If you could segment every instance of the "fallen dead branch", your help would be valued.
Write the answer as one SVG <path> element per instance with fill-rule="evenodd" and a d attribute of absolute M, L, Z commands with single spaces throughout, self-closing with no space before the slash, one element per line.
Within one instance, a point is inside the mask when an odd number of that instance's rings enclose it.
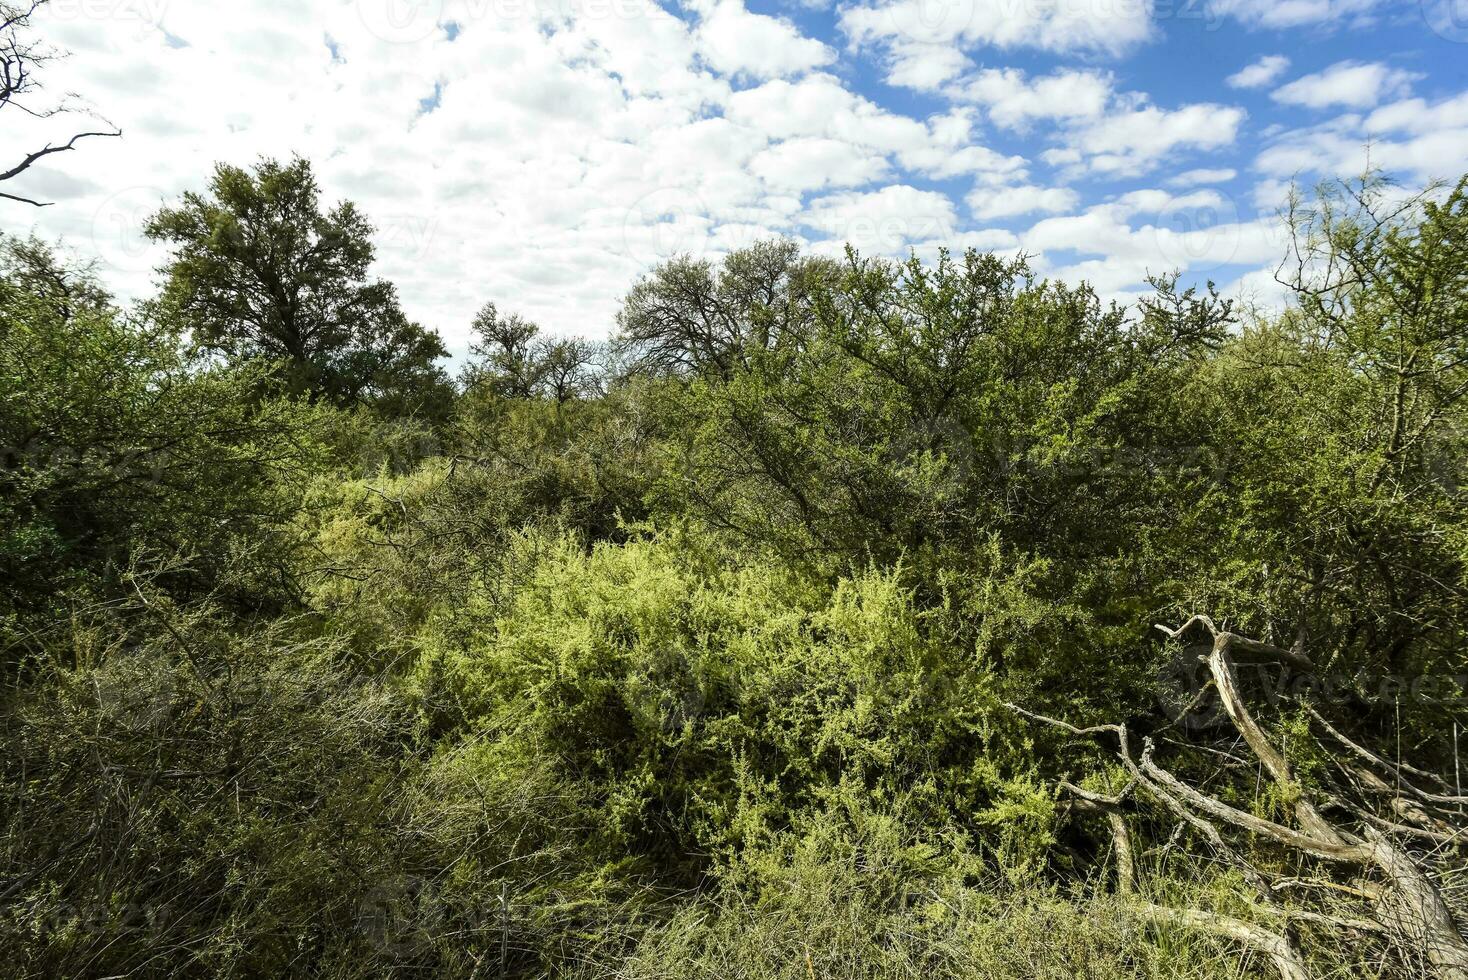
<path fill-rule="evenodd" d="M 1290 932 L 1294 922 L 1386 938 L 1402 960 L 1445 980 L 1468 980 L 1468 943 L 1425 861 L 1411 854 L 1403 839 L 1429 843 L 1441 851 L 1466 839 L 1454 808 L 1462 799 L 1446 792 L 1446 782 L 1425 771 L 1394 762 L 1347 736 L 1312 706 L 1304 706 L 1312 720 L 1337 748 L 1332 756 L 1360 792 L 1359 801 L 1343 793 L 1317 797 L 1298 784 L 1286 754 L 1277 748 L 1246 703 L 1236 668 L 1236 656 L 1271 658 L 1297 672 L 1314 671 L 1302 637 L 1289 650 L 1219 629 L 1208 616 L 1195 616 L 1177 629 L 1157 627 L 1172 640 L 1201 629 L 1213 642 L 1206 658 L 1210 688 L 1260 769 L 1292 804 L 1288 823 L 1267 819 L 1241 809 L 1179 777 L 1155 760 L 1156 744 L 1144 737 L 1138 753 L 1126 724 L 1079 726 L 1008 704 L 1021 717 L 1082 737 L 1110 741 L 1130 781 L 1123 792 L 1109 797 L 1066 782 L 1059 786 L 1074 810 L 1103 817 L 1112 843 L 1119 894 L 1129 897 L 1146 917 L 1227 938 L 1268 957 L 1286 980 L 1308 977 L 1307 966 Z M 1278 920 L 1278 927 L 1268 927 L 1201 909 L 1168 907 L 1138 898 L 1137 852 L 1126 814 L 1139 806 L 1160 807 L 1193 829 L 1223 863 L 1238 870 L 1258 893 L 1261 915 Z M 1241 837 L 1321 868 L 1319 877 L 1274 880 L 1229 837 Z M 1303 909 L 1283 900 L 1288 895 L 1330 895 L 1365 907 L 1366 915 L 1342 915 L 1333 904 Z M 1366 878 L 1346 884 L 1332 878 L 1347 873 Z"/>

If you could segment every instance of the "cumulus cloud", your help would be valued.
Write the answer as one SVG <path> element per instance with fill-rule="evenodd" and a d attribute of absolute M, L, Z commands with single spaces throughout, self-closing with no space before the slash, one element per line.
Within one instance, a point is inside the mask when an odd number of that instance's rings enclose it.
<path fill-rule="evenodd" d="M 1188 104 L 1171 109 L 1153 105 L 1145 93 L 1115 91 L 1112 74 L 1092 69 L 1062 69 L 1046 75 L 1032 75 L 1015 68 L 984 68 L 942 86 L 941 93 L 955 103 L 981 108 L 996 127 L 1025 135 L 1041 128 L 1055 145 L 1039 154 L 1047 164 L 1076 174 L 1086 172 L 1109 176 L 1133 176 L 1147 172 L 1176 152 L 1216 149 L 1232 144 L 1246 115 L 1241 108 L 1210 103 Z"/>
<path fill-rule="evenodd" d="M 605 334 L 627 285 L 657 262 L 682 252 L 711 257 L 769 235 L 790 235 L 816 251 L 837 252 L 849 241 L 867 253 L 933 256 L 940 246 L 1030 252 L 1046 274 L 1091 278 L 1110 296 L 1140 289 L 1147 271 L 1227 269 L 1269 259 L 1263 221 L 1242 214 L 1216 185 L 1232 185 L 1242 108 L 1117 88 L 1127 69 L 1093 64 L 1143 45 L 1153 32 L 1151 2 L 857 0 L 834 15 L 863 54 L 874 50 L 889 81 L 935 96 L 922 112 L 865 87 L 851 48 L 809 36 L 794 20 L 751 12 L 742 0 L 688 0 L 678 7 L 649 0 L 123 0 L 112 4 L 54 4 L 44 7 L 48 37 L 77 54 L 50 67 L 52 90 L 91 93 L 127 138 L 53 158 L 14 187 L 58 200 L 55 208 L 6 214 L 7 230 L 63 237 L 81 255 L 99 257 L 106 279 L 125 298 L 145 295 L 162 255 L 139 235 L 147 216 L 186 190 L 202 188 L 212 164 L 300 154 L 313 160 L 327 200 L 354 199 L 377 225 L 378 274 L 398 282 L 406 309 L 462 350 L 472 312 L 487 299 L 528 315 L 553 331 Z M 1407 73 L 1350 62 L 1280 88 L 1282 104 L 1344 105 L 1354 111 L 1307 129 L 1260 128 L 1254 213 L 1279 204 L 1263 197 L 1297 173 L 1359 173 L 1368 139 L 1373 162 L 1409 175 L 1448 176 L 1432 170 L 1468 158 L 1468 96 L 1432 101 L 1409 97 Z M 18 119 L 7 124 L 6 144 L 43 141 L 73 120 Z M 1091 59 L 1080 67 L 1018 68 L 1001 60 L 1023 49 Z M 1274 14 L 1230 0 L 1231 15 L 1262 24 Z M 1310 86 L 1353 94 L 1323 102 Z M 1122 194 L 1136 177 L 1154 186 Z"/>
<path fill-rule="evenodd" d="M 750 12 L 740 0 L 718 0 L 703 11 L 696 37 L 699 50 L 709 65 L 718 72 L 764 79 L 788 76 L 826 65 L 835 60 L 835 52 L 822 42 L 802 36 L 788 21 Z"/>
<path fill-rule="evenodd" d="M 931 44 L 909 41 L 895 41 L 888 59 L 887 81 L 892 85 L 923 91 L 935 90 L 959 76 L 972 67 L 972 62 L 961 50 L 951 45 Z"/>
<path fill-rule="evenodd" d="M 1037 213 L 1058 213 L 1073 210 L 1079 203 L 1079 194 L 1068 188 L 1020 185 L 976 188 L 966 200 L 974 216 L 984 219 L 997 219 Z"/>
<path fill-rule="evenodd" d="M 927 241 L 945 241 L 955 237 L 958 224 L 953 202 L 944 194 L 903 185 L 891 185 L 874 192 L 833 194 L 814 200 L 801 221 L 820 235 L 814 250 L 819 253 L 839 254 L 848 243 L 865 254 L 902 255 L 912 243 Z"/>
<path fill-rule="evenodd" d="M 1023 128 L 1034 122 L 1096 118 L 1103 112 L 1112 96 L 1112 83 L 1109 75 L 1094 71 L 1065 70 L 1031 78 L 1019 69 L 985 69 L 964 80 L 947 92 L 953 99 L 982 105 L 996 124 L 1013 129 Z"/>
<path fill-rule="evenodd" d="M 1120 299 L 1144 290 L 1148 275 L 1177 271 L 1207 276 L 1221 269 L 1275 261 L 1284 253 L 1279 222 L 1272 217 L 1243 216 L 1233 199 L 1209 190 L 1178 196 L 1158 188 L 1127 193 L 1074 215 L 1043 219 L 1018 236 L 1021 248 L 1044 255 L 1046 272 L 1071 282 L 1084 278 L 1101 292 Z"/>
<path fill-rule="evenodd" d="M 1091 170 L 1102 174 L 1133 175 L 1150 171 L 1163 160 L 1180 151 L 1218 149 L 1232 144 L 1247 114 L 1241 108 L 1200 102 L 1171 110 L 1148 105 L 1111 112 L 1077 129 L 1070 137 L 1070 155 Z M 1058 163 L 1060 156 L 1050 158 Z"/>
<path fill-rule="evenodd" d="M 1225 80 L 1230 87 L 1244 89 L 1261 88 L 1277 80 L 1290 65 L 1290 59 L 1281 55 L 1265 56 L 1245 67 Z"/>
<path fill-rule="evenodd" d="M 1044 2 L 1016 2 L 1012 0 L 948 0 L 936 4 L 928 0 L 879 0 L 843 8 L 838 19 L 843 30 L 857 45 L 869 45 L 885 52 L 889 63 L 889 82 L 933 86 L 958 74 L 967 62 L 965 53 L 980 48 L 1014 49 L 1027 48 L 1057 53 L 1089 53 L 1116 56 L 1132 50 L 1153 36 L 1152 0 L 1117 0 L 1103 4 L 1087 0 L 1048 0 Z M 929 60 L 936 58 L 941 70 L 930 67 Z"/>
<path fill-rule="evenodd" d="M 822 69 L 836 54 L 785 20 L 753 14 L 736 0 L 709 0 L 682 17 L 649 0 L 566 3 L 549 0 L 458 0 L 391 7 L 391 0 L 197 2 L 161 5 L 156 20 L 81 17 L 64 4 L 49 8 L 48 35 L 77 53 L 54 67 L 55 88 L 95 93 L 128 137 L 96 154 L 77 154 L 33 173 L 21 187 L 59 200 L 36 229 L 98 256 L 123 297 L 144 295 L 162 255 L 140 237 L 141 226 L 159 206 L 203 185 L 216 160 L 248 165 L 262 155 L 312 158 L 327 199 L 354 198 L 377 225 L 378 273 L 398 282 L 408 310 L 462 349 L 472 312 L 487 298 L 541 320 L 548 329 L 596 334 L 609 331 L 619 297 L 638 274 L 675 253 L 714 254 L 774 233 L 814 239 L 844 228 L 886 251 L 901 252 L 900 236 L 958 232 L 951 198 L 902 183 L 912 179 L 1023 179 L 1026 160 L 988 148 L 974 131 L 972 108 L 921 119 L 883 109 Z M 46 121 L 32 120 L 14 136 L 47 138 Z"/>
<path fill-rule="evenodd" d="M 1371 107 L 1382 101 L 1406 94 L 1414 81 L 1420 78 L 1419 74 L 1389 67 L 1380 63 L 1366 63 L 1348 60 L 1339 62 L 1320 72 L 1301 77 L 1275 90 L 1271 98 L 1281 103 L 1319 109 L 1337 105 L 1355 107 Z"/>
<path fill-rule="evenodd" d="M 1420 98 L 1407 99 L 1383 106 L 1372 112 L 1364 122 L 1365 129 L 1374 133 L 1408 133 L 1417 135 L 1468 127 L 1468 92 L 1461 95 L 1431 104 Z"/>
<path fill-rule="evenodd" d="M 750 170 L 770 187 L 800 192 L 817 190 L 827 187 L 844 187 L 861 186 L 885 177 L 891 169 L 884 155 L 841 140 L 805 137 L 782 141 L 758 153 L 750 162 Z"/>
<path fill-rule="evenodd" d="M 1468 159 L 1468 94 L 1431 102 L 1419 98 L 1405 99 L 1382 106 L 1367 115 L 1348 113 L 1317 126 L 1282 133 L 1258 155 L 1254 167 L 1269 177 L 1284 179 L 1301 173 L 1328 176 L 1359 174 L 1369 167 L 1381 168 L 1416 184 L 1435 179 L 1455 179 L 1462 174 L 1461 161 Z"/>

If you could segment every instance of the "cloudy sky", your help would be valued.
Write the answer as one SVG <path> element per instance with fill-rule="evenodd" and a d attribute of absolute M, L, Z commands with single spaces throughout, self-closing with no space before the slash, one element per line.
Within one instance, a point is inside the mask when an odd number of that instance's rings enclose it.
<path fill-rule="evenodd" d="M 1176 269 L 1264 299 L 1282 246 L 1276 214 L 1289 181 L 1360 172 L 1367 158 L 1410 184 L 1468 172 L 1468 0 L 667 0 L 69 0 L 54 0 L 41 22 L 46 37 L 73 55 L 49 70 L 52 90 L 79 92 L 126 133 L 122 141 L 92 141 L 10 185 L 58 202 L 43 211 L 0 202 L 0 229 L 63 239 L 78 253 L 99 258 L 106 279 L 126 298 L 149 292 L 159 255 L 139 240 L 138 227 L 161 204 L 204 184 L 214 162 L 249 163 L 261 155 L 310 157 L 329 198 L 355 199 L 378 226 L 379 273 L 398 282 L 408 311 L 461 349 L 473 311 L 487 299 L 532 317 L 553 332 L 606 335 L 621 296 L 640 273 L 673 253 L 716 255 L 763 236 L 790 235 L 814 250 L 931 255 L 939 245 L 1028 252 L 1046 275 L 1091 281 L 1107 296 L 1133 296 L 1148 273 Z M 8 119 L 0 146 L 5 155 L 38 135 Z"/>

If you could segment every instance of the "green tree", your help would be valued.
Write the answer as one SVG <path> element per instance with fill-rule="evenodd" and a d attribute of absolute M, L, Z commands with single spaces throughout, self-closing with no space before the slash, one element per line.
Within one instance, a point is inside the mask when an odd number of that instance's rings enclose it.
<path fill-rule="evenodd" d="M 190 363 L 171 330 L 120 312 L 85 269 L 70 267 L 40 242 L 0 238 L 0 479 L 0 562 L 7 568 L 0 585 L 0 619 L 28 616 L 64 605 L 67 591 L 112 583 L 141 550 L 193 556 L 188 574 L 171 576 L 172 584 L 209 578 L 209 569 L 225 559 L 232 542 L 247 540 L 264 549 L 274 525 L 294 508 L 289 479 L 320 464 L 306 408 L 258 399 L 259 370 Z"/>
<path fill-rule="evenodd" d="M 800 256 L 798 244 L 779 239 L 759 242 L 726 256 L 718 265 L 684 256 L 665 262 L 631 289 L 618 316 L 619 344 L 633 369 L 643 373 L 683 375 L 709 373 L 728 376 L 756 353 L 801 342 L 812 319 L 812 292 L 837 272 L 833 262 Z"/>
<path fill-rule="evenodd" d="M 601 395 L 605 389 L 603 365 L 606 359 L 603 346 L 577 337 L 547 338 L 541 336 L 539 326 L 517 314 L 501 314 L 494 303 L 486 303 L 475 317 L 472 327 L 474 338 L 470 346 L 471 361 L 462 374 L 463 385 L 468 390 L 482 389 L 498 397 L 523 400 L 547 398 L 559 406 L 571 400 Z"/>
<path fill-rule="evenodd" d="M 997 531 L 1022 548 L 1053 547 L 1093 554 L 1114 547 L 1101 512 L 1144 493 L 1117 484 L 1141 473 L 1107 465 L 1116 458 L 1149 451 L 1160 438 L 1148 405 L 1185 359 L 1215 344 L 1230 310 L 1211 296 L 1178 295 L 1167 280 L 1140 319 L 1100 302 L 1091 288 L 1038 281 L 1023 261 L 970 253 L 961 259 L 945 256 L 933 266 L 849 257 L 844 268 L 825 267 L 804 295 L 800 317 L 785 317 L 782 342 L 743 344 L 738 367 L 716 369 L 669 388 L 670 439 L 672 507 L 691 509 L 746 537 L 777 544 L 790 555 L 815 552 L 887 560 L 944 545 L 969 547 Z M 636 288 L 629 303 L 641 304 L 649 293 L 674 293 L 687 268 L 670 263 Z M 727 262 L 737 269 L 751 258 L 735 252 Z"/>
<path fill-rule="evenodd" d="M 206 194 L 186 193 L 180 206 L 161 210 L 147 225 L 148 236 L 173 247 L 162 303 L 202 349 L 236 360 L 261 359 L 278 363 L 289 390 L 328 398 L 339 404 L 372 403 L 396 413 L 441 407 L 447 395 L 447 379 L 435 362 L 447 354 L 437 334 L 406 318 L 392 283 L 368 278 L 374 251 L 371 226 L 350 201 L 322 212 L 319 188 L 308 161 L 298 158 L 285 165 L 265 158 L 252 171 L 220 164 Z"/>
<path fill-rule="evenodd" d="M 458 461 L 479 471 L 470 482 L 487 481 L 513 497 L 521 519 L 554 517 L 596 539 L 617 535 L 623 520 L 634 521 L 645 515 L 643 500 L 648 462 L 652 452 L 651 435 L 640 411 L 640 393 L 636 385 L 611 385 L 607 345 L 573 337 L 542 337 L 537 325 L 516 314 L 503 314 L 490 302 L 475 317 L 470 359 L 461 376 L 464 392 L 457 405 L 453 436 Z"/>
<path fill-rule="evenodd" d="M 1194 518 L 1211 557 L 1187 574 L 1196 589 L 1229 593 L 1233 619 L 1253 615 L 1250 627 L 1261 634 L 1305 624 L 1311 636 L 1329 638 L 1336 667 L 1348 675 L 1440 676 L 1461 673 L 1468 581 L 1465 577 L 1468 392 L 1468 191 L 1464 183 L 1420 195 L 1391 195 L 1377 178 L 1326 184 L 1314 199 L 1293 204 L 1294 246 L 1282 278 L 1291 285 L 1298 302 L 1283 315 L 1252 324 L 1207 364 L 1195 412 L 1214 418 L 1212 441 L 1231 462 Z M 1396 724 L 1390 704 L 1372 707 L 1381 724 Z M 1418 698 L 1409 713 L 1417 716 L 1428 703 Z"/>

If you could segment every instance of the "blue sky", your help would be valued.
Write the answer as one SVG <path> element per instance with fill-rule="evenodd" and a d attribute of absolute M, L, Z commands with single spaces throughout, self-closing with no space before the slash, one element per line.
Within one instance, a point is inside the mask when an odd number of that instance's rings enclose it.
<path fill-rule="evenodd" d="M 53 0 L 42 23 L 49 39 L 74 53 L 53 69 L 52 90 L 78 92 L 127 135 L 57 159 L 20 188 L 58 202 L 42 212 L 0 211 L 0 228 L 60 238 L 98 267 L 123 297 L 146 295 L 161 257 L 138 233 L 151 211 L 205 181 L 212 163 L 301 154 L 314 160 L 327 197 L 355 199 L 378 225 L 379 272 L 399 283 L 408 311 L 461 348 L 474 310 L 487 299 L 530 316 L 554 332 L 604 335 L 613 329 L 618 300 L 637 276 L 675 253 L 713 258 L 757 238 L 784 234 L 815 252 L 838 253 L 848 241 L 865 254 L 934 256 L 941 246 L 1027 253 L 1043 275 L 1093 282 L 1102 295 L 1129 300 L 1150 274 L 1175 270 L 1262 303 L 1278 302 L 1271 271 L 1285 247 L 1276 213 L 1291 183 L 1359 173 L 1369 158 L 1409 188 L 1468 172 L 1468 0 L 686 0 Z"/>

